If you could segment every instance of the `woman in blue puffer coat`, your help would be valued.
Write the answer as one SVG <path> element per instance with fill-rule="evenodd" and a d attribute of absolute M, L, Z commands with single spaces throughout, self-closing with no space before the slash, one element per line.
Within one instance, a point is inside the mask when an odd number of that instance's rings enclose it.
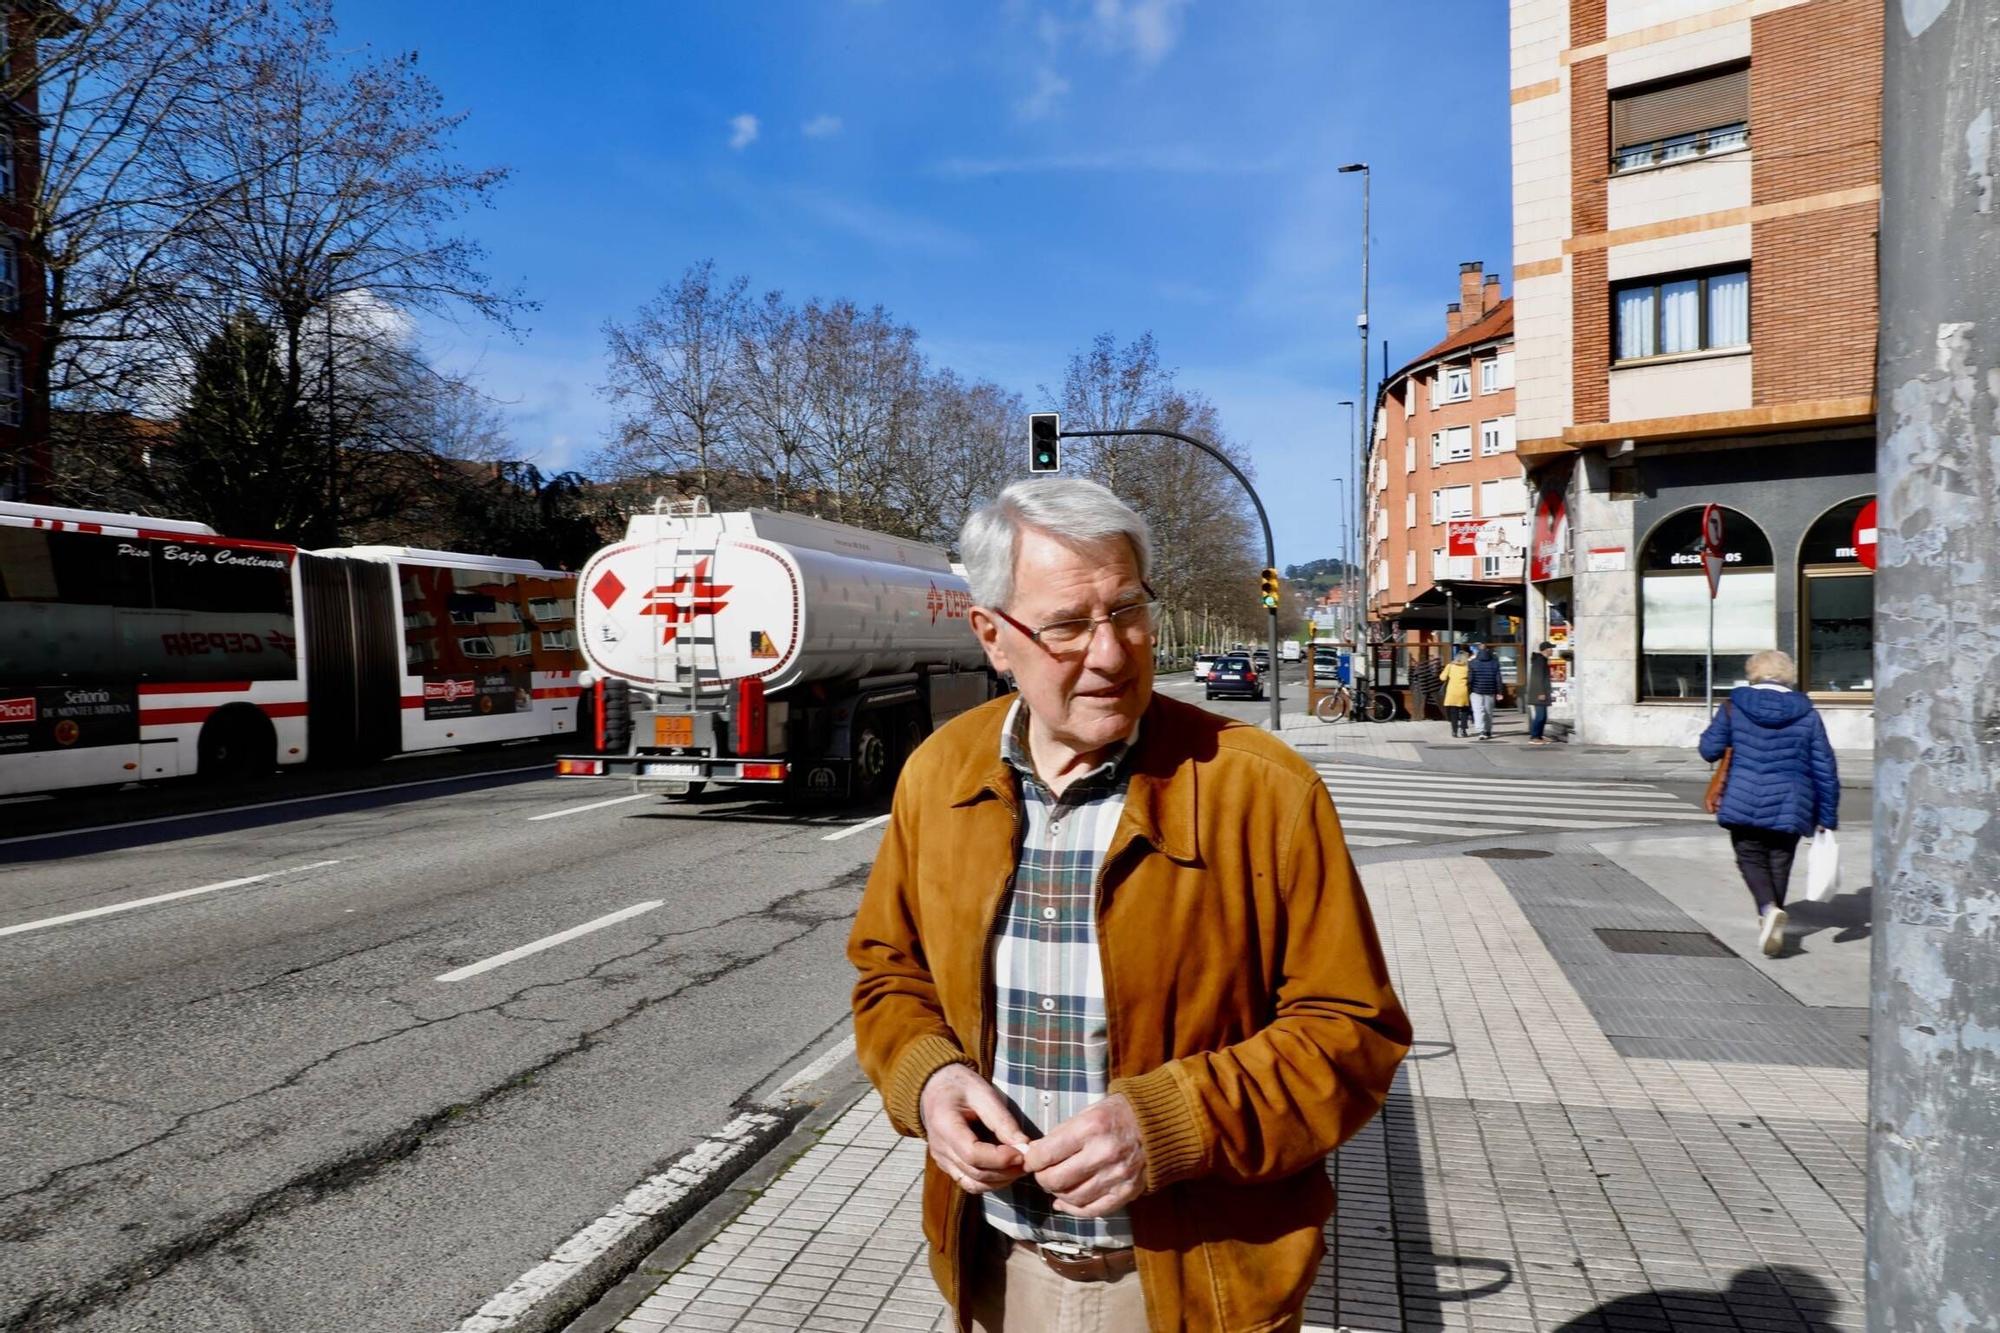
<path fill-rule="evenodd" d="M 1765 956 L 1777 956 L 1785 946 L 1785 891 L 1799 840 L 1819 828 L 1837 829 L 1840 788 L 1836 760 L 1823 723 L 1808 697 L 1796 690 L 1797 668 L 1788 654 L 1771 649 L 1752 655 L 1745 666 L 1749 685 L 1736 687 L 1699 739 L 1699 754 L 1712 764 L 1734 747 L 1721 796 L 1717 821 L 1730 832 L 1737 865 L 1759 909 L 1760 945 Z"/>

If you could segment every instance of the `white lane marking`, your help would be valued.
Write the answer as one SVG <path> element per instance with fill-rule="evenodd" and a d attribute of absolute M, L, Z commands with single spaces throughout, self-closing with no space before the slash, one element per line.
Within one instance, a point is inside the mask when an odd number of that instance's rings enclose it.
<path fill-rule="evenodd" d="M 1409 844 L 1414 840 L 1401 838 L 1377 837 L 1347 833 L 1346 828 L 1351 826 L 1344 824 L 1343 831 L 1346 842 L 1355 846 L 1374 847 L 1405 845 Z"/>
<path fill-rule="evenodd" d="M 1554 815 L 1602 813 L 1607 816 L 1632 814 L 1651 819 L 1672 820 L 1713 819 L 1680 802 L 1666 804 L 1616 799 L 1557 798 L 1541 795 L 1470 794 L 1469 801 L 1477 809 Z M 1381 788 L 1328 785 L 1337 804 L 1344 801 L 1392 801 L 1408 805 L 1427 806 L 1448 800 L 1444 793 L 1407 793 Z M 1467 794 L 1459 794 L 1460 801 L 1468 800 Z"/>
<path fill-rule="evenodd" d="M 761 1136 L 783 1125 L 779 1116 L 762 1112 L 746 1112 L 738 1115 L 668 1167 L 631 1190 L 611 1211 L 573 1235 L 553 1252 L 551 1257 L 522 1275 L 455 1328 L 452 1333 L 496 1333 L 514 1327 L 566 1284 L 587 1278 L 628 1234 L 677 1206 L 708 1179 L 757 1146 Z"/>
<path fill-rule="evenodd" d="M 851 1033 L 821 1055 L 799 1069 L 777 1088 L 775 1095 L 781 1098 L 795 1089 L 810 1084 L 823 1076 L 839 1063 L 853 1054 L 856 1047 L 856 1039 Z"/>
<path fill-rule="evenodd" d="M 1627 784 L 1574 782 L 1552 779 L 1477 778 L 1435 772 L 1394 772 L 1346 766 L 1320 765 L 1316 770 L 1325 778 L 1359 784 L 1454 791 L 1472 789 L 1480 790 L 1564 793 L 1631 797 L 1636 799 L 1679 800 L 1674 794 L 1652 787 Z"/>
<path fill-rule="evenodd" d="M 1503 832 L 1489 829 L 1469 829 L 1460 827 L 1395 820 L 1382 820 L 1367 818 L 1351 819 L 1343 815 L 1340 822 L 1343 832 L 1354 829 L 1448 835 L 1460 837 L 1493 836 L 1504 836 Z"/>
<path fill-rule="evenodd" d="M 841 840 L 886 822 L 891 818 L 891 814 L 883 814 L 823 836 L 822 841 L 832 841 Z"/>
<path fill-rule="evenodd" d="M 453 982 L 483 973 L 660 907 L 664 900 L 643 902 L 558 933 L 435 977 L 436 982 Z"/>
<path fill-rule="evenodd" d="M 529 817 L 528 822 L 535 822 L 599 809 L 644 799 L 655 794 L 649 791 L 560 809 Z"/>
<path fill-rule="evenodd" d="M 173 892 L 0 928 L 0 937 L 22 933 L 80 920 L 89 919 L 237 887 L 338 864 L 341 859 L 331 859 Z"/>
<path fill-rule="evenodd" d="M 530 772 L 543 772 L 553 778 L 552 766 L 547 763 L 527 766 L 387 784 L 208 810 L 195 811 L 110 824 L 1 838 L 0 845 L 76 837 L 105 832 L 199 819 L 314 802 L 321 802 L 380 792 Z"/>
<path fill-rule="evenodd" d="M 1656 816 L 1610 816 L 1598 819 L 1564 818 L 1497 813 L 1462 812 L 1455 810 L 1436 810 L 1413 806 L 1409 802 L 1397 800 L 1371 800 L 1343 799 L 1336 797 L 1335 806 L 1345 820 L 1345 811 L 1352 809 L 1364 815 L 1402 815 L 1460 824 L 1562 828 L 1584 830 L 1614 828 L 1647 822 Z"/>

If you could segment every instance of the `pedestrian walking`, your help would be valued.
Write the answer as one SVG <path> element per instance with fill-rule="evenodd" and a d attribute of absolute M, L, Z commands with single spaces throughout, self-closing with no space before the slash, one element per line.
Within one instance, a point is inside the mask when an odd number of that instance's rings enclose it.
<path fill-rule="evenodd" d="M 1549 659 L 1553 646 L 1548 640 L 1539 643 L 1530 658 L 1527 682 L 1527 700 L 1530 706 L 1529 743 L 1535 745 L 1546 745 L 1551 743 L 1545 735 L 1551 692 Z"/>
<path fill-rule="evenodd" d="M 1453 737 L 1463 737 L 1469 734 L 1468 720 L 1470 704 L 1469 677 L 1470 649 L 1461 645 L 1442 669 L 1443 701 Z"/>
<path fill-rule="evenodd" d="M 909 758 L 849 940 L 857 1054 L 899 1132 L 928 1140 L 922 1211 L 933 1275 L 961 1330 L 1299 1329 L 1333 1204 L 1322 1160 L 1378 1111 L 1411 1038 L 1327 791 L 1311 767 L 1272 735 L 1153 692 L 1147 524 L 1104 487 L 1074 478 L 1017 481 L 967 521 L 960 539 L 974 602 L 968 618 L 996 671 L 1013 676 L 1019 692 L 953 719 Z"/>
<path fill-rule="evenodd" d="M 1837 763 L 1822 719 L 1808 697 L 1797 690 L 1797 668 L 1788 653 L 1770 649 L 1749 657 L 1746 668 L 1747 685 L 1735 687 L 1699 739 L 1700 756 L 1713 764 L 1728 759 L 1715 812 L 1721 825 L 1729 830 L 1736 862 L 1758 910 L 1760 948 L 1767 957 L 1781 954 L 1785 941 L 1787 885 L 1799 840 L 1819 828 L 1837 829 L 1840 791 Z"/>
<path fill-rule="evenodd" d="M 1501 669 L 1498 659 L 1487 645 L 1481 644 L 1469 665 L 1469 685 L 1473 723 L 1478 728 L 1480 740 L 1491 740 L 1493 736 L 1493 717 L 1496 700 L 1502 689 Z"/>

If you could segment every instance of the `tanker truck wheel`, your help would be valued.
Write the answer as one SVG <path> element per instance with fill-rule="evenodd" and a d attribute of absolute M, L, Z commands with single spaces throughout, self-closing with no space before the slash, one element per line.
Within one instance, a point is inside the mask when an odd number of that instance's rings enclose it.
<path fill-rule="evenodd" d="M 893 781 L 895 764 L 883 719 L 878 715 L 870 715 L 857 721 L 853 749 L 853 777 L 852 794 L 858 800 L 875 800 L 884 795 Z"/>

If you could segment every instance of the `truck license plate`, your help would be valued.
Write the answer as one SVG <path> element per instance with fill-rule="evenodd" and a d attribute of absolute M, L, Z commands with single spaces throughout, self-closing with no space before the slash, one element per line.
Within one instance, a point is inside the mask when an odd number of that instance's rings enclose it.
<path fill-rule="evenodd" d="M 691 779 L 699 779 L 705 776 L 705 769 L 700 764 L 665 762 L 648 762 L 643 765 L 643 776 Z"/>

